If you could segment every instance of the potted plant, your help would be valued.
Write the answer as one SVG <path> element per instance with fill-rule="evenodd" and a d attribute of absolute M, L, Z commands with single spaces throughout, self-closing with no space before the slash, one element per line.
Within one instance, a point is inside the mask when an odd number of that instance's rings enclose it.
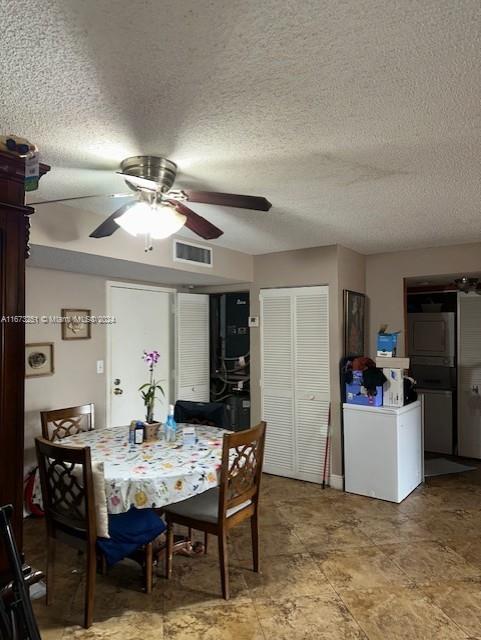
<path fill-rule="evenodd" d="M 161 423 L 155 420 L 154 415 L 154 410 L 155 402 L 158 397 L 157 393 L 159 390 L 162 395 L 165 395 L 161 385 L 154 379 L 154 370 L 160 358 L 160 353 L 155 350 L 151 351 L 144 351 L 142 358 L 148 366 L 150 380 L 139 388 L 145 407 L 146 412 L 145 429 L 145 440 L 153 440 L 157 437 L 159 428 Z"/>

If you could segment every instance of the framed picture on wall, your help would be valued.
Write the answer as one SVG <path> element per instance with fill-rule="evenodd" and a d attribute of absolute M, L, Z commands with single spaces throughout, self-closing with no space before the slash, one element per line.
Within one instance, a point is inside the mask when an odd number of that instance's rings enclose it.
<path fill-rule="evenodd" d="M 360 293 L 348 290 L 344 290 L 344 357 L 365 355 L 365 295 Z"/>
<path fill-rule="evenodd" d="M 25 374 L 27 378 L 53 375 L 54 371 L 54 344 L 51 342 L 46 342 L 42 343 L 30 343 L 26 344 L 25 359 Z"/>
<path fill-rule="evenodd" d="M 62 326 L 62 340 L 76 340 L 91 339 L 91 323 L 86 321 L 91 315 L 91 310 L 85 309 L 62 309 L 61 314 L 63 319 Z"/>

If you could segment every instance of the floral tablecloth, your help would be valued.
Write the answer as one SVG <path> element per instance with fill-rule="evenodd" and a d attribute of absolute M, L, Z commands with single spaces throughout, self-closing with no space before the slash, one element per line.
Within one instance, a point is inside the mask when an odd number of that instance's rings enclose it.
<path fill-rule="evenodd" d="M 159 508 L 186 499 L 218 485 L 218 470 L 221 464 L 223 435 L 228 432 L 214 427 L 196 426 L 197 444 L 185 447 L 182 443 L 182 430 L 179 425 L 177 442 L 169 443 L 163 440 L 137 445 L 128 443 L 128 427 L 124 426 L 86 432 L 68 437 L 63 441 L 66 445 L 91 447 L 92 461 L 104 462 L 104 470 L 107 505 L 109 513 L 116 514 L 128 511 L 133 506 L 140 508 L 154 507 Z"/>

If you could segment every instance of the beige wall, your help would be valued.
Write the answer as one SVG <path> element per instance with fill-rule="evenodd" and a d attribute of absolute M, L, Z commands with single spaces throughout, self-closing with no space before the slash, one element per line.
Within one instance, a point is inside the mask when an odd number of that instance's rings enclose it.
<path fill-rule="evenodd" d="M 96 360 L 105 360 L 106 346 L 106 327 L 99 325 L 92 325 L 92 336 L 90 340 L 67 341 L 61 339 L 61 326 L 57 324 L 26 325 L 26 342 L 54 342 L 55 375 L 36 378 L 27 378 L 25 393 L 25 433 L 26 465 L 34 459 L 33 442 L 34 437 L 40 434 L 40 419 L 39 414 L 41 410 L 65 407 L 94 402 L 96 410 L 96 422 L 99 427 L 105 426 L 105 374 L 96 374 Z M 95 316 L 105 314 L 105 278 L 46 269 L 26 268 L 26 305 L 27 315 L 43 316 L 60 315 L 62 308 L 81 308 L 90 309 Z"/>
<path fill-rule="evenodd" d="M 376 334 L 381 324 L 388 324 L 390 331 L 403 330 L 400 338 L 399 351 L 400 355 L 404 355 L 405 344 L 404 335 L 404 278 L 411 277 L 424 277 L 474 272 L 479 272 L 481 268 L 481 243 L 423 249 L 379 254 L 366 256 L 366 290 L 369 300 L 369 339 L 370 355 L 376 354 Z"/>
<path fill-rule="evenodd" d="M 338 289 L 339 293 L 338 300 L 338 309 L 339 319 L 338 326 L 339 358 L 343 356 L 344 332 L 343 299 L 344 298 L 343 291 L 348 290 L 364 293 L 366 292 L 366 257 L 354 251 L 339 245 L 337 246 L 338 256 Z M 366 319 L 366 331 L 368 325 Z"/>
<path fill-rule="evenodd" d="M 99 239 L 90 238 L 88 234 L 100 224 L 102 218 L 96 214 L 60 204 L 38 207 L 31 221 L 30 241 L 32 245 L 49 247 L 135 262 L 142 264 L 176 269 L 181 272 L 193 272 L 228 278 L 237 281 L 251 281 L 253 274 L 253 256 L 244 253 L 216 246 L 215 241 L 209 243 L 199 238 L 192 240 L 178 236 L 182 240 L 213 247 L 213 266 L 209 267 L 187 264 L 173 260 L 173 238 L 155 242 L 154 251 L 145 253 L 143 237 L 135 238 L 120 230 L 110 237 Z"/>
<path fill-rule="evenodd" d="M 55 375 L 36 378 L 27 378 L 25 392 L 25 464 L 27 468 L 34 460 L 34 439 L 41 431 L 39 411 L 72 406 L 93 402 L 95 406 L 95 421 L 98 429 L 106 426 L 106 374 L 96 374 L 96 360 L 103 360 L 105 371 L 106 359 L 106 325 L 91 325 L 91 340 L 66 341 L 61 339 L 61 326 L 57 324 L 26 324 L 26 343 L 54 342 Z M 91 310 L 93 316 L 106 314 L 106 286 L 107 278 L 49 269 L 26 268 L 26 314 L 34 316 L 59 316 L 62 308 L 78 308 Z M 167 288 L 176 288 L 166 284 Z"/>

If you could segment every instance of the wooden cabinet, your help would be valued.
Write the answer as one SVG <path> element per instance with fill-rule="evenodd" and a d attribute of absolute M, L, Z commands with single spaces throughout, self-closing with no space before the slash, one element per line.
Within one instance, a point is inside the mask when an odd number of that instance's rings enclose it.
<path fill-rule="evenodd" d="M 25 261 L 28 254 L 29 216 L 35 211 L 30 207 L 24 205 L 24 160 L 0 153 L 0 373 L 0 504 L 14 504 L 14 530 L 18 546 L 22 549 L 24 431 L 25 326 L 22 317 L 25 313 Z M 4 573 L 6 566 L 3 555 L 0 549 L 0 574 Z M 41 165 L 41 175 L 50 169 L 45 165 Z"/>

